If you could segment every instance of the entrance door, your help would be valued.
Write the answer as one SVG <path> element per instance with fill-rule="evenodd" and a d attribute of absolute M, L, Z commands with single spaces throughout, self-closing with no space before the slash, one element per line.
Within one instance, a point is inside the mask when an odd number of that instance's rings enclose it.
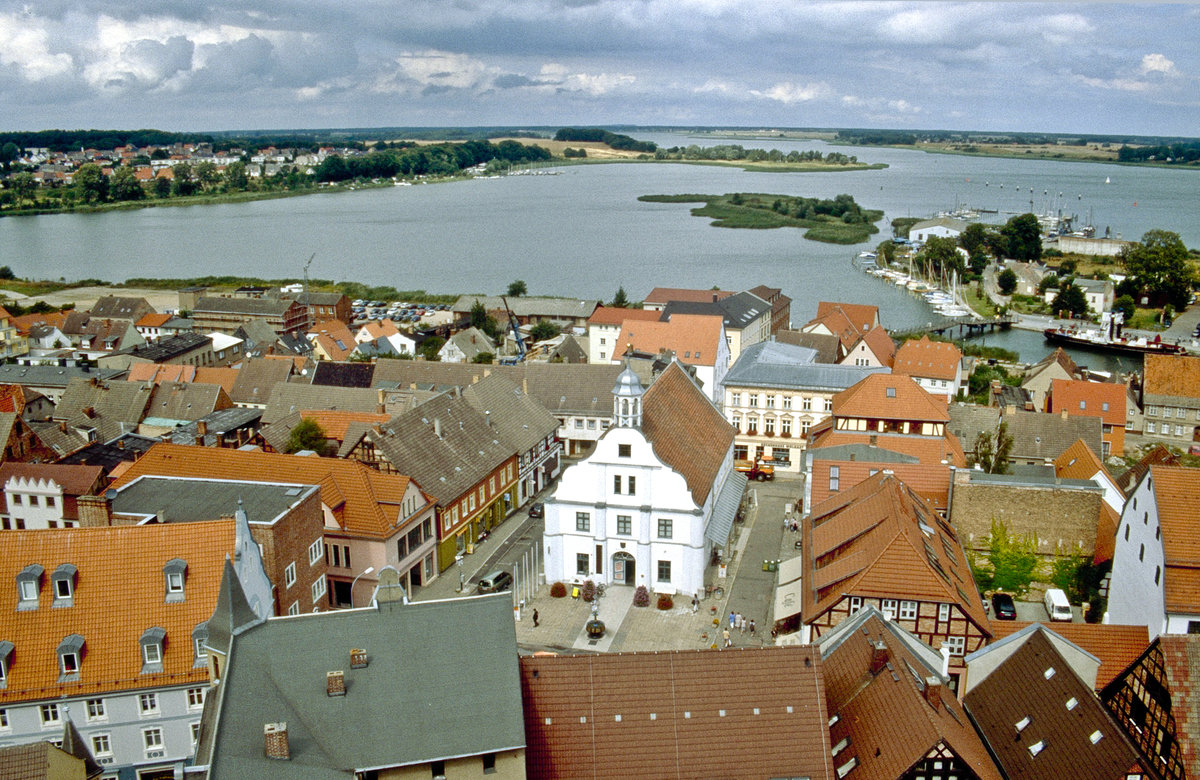
<path fill-rule="evenodd" d="M 612 583 L 617 584 L 631 585 L 635 584 L 635 560 L 631 554 L 624 552 L 616 552 L 613 557 L 613 574 Z"/>

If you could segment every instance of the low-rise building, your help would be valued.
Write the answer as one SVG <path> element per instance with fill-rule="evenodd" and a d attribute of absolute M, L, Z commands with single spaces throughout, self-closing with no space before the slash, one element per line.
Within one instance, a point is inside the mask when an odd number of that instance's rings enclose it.
<path fill-rule="evenodd" d="M 115 367 L 126 367 L 138 363 L 179 364 L 208 367 L 218 365 L 228 365 L 228 361 L 218 364 L 213 349 L 213 338 L 199 333 L 185 333 L 160 339 L 134 348 L 126 354 L 113 356 L 106 359 L 103 364 Z"/>
<path fill-rule="evenodd" d="M 556 417 L 504 375 L 494 374 L 467 386 L 463 391 L 463 396 L 476 410 L 484 415 L 485 421 L 497 431 L 502 441 L 516 453 L 518 466 L 517 487 L 517 503 L 523 505 L 557 478 L 561 470 L 562 447 L 556 436 L 559 423 Z"/>
<path fill-rule="evenodd" d="M 626 321 L 645 322 L 657 322 L 661 317 L 661 309 L 637 309 L 613 307 L 598 307 L 589 319 L 587 328 L 588 342 L 588 362 L 594 364 L 610 364 L 614 357 L 621 357 L 626 345 L 618 344 L 618 338 Z"/>
<path fill-rule="evenodd" d="M 1127 387 L 1123 384 L 1108 382 L 1090 382 L 1078 380 L 1054 379 L 1047 397 L 1046 412 L 1066 414 L 1077 417 L 1099 417 L 1101 421 L 1102 451 L 1098 454 L 1105 458 L 1123 456 L 1125 447 L 1126 401 Z"/>
<path fill-rule="evenodd" d="M 204 332 L 213 331 L 232 334 L 247 321 L 261 321 L 271 327 L 276 333 L 297 336 L 302 335 L 310 323 L 308 313 L 303 305 L 296 301 L 261 298 L 204 297 L 197 300 L 191 313 L 196 329 Z"/>
<path fill-rule="evenodd" d="M 621 363 L 626 356 L 655 358 L 666 355 L 694 369 L 698 381 L 711 401 L 719 406 L 723 401 L 721 385 L 730 364 L 730 354 L 722 316 L 677 314 L 668 321 L 625 323 L 618 337 L 619 350 L 613 354 L 612 363 Z"/>
<path fill-rule="evenodd" d="M 1188 356 L 1146 355 L 1144 362 L 1144 376 L 1142 389 L 1143 431 L 1144 435 L 1179 445 L 1188 445 L 1200 437 L 1200 356 Z"/>
<path fill-rule="evenodd" d="M 879 323 L 878 306 L 820 301 L 816 317 L 800 328 L 800 332 L 837 337 L 839 344 L 835 363 L 860 366 L 893 366 L 896 345 Z"/>
<path fill-rule="evenodd" d="M 1021 386 L 1029 395 L 1034 410 L 1041 411 L 1046 410 L 1046 399 L 1054 380 L 1081 380 L 1086 378 L 1083 371 L 1062 348 L 1057 348 L 1040 361 L 1030 367 L 1025 373 Z"/>
<path fill-rule="evenodd" d="M 67 528 L 79 525 L 78 499 L 82 496 L 94 495 L 106 486 L 105 471 L 99 466 L 5 462 L 0 467 L 0 487 L 3 491 L 0 506 L 0 529 L 32 529 Z"/>
<path fill-rule="evenodd" d="M 451 363 L 458 363 L 475 362 L 476 357 L 485 353 L 495 356 L 496 348 L 494 343 L 487 335 L 477 328 L 470 327 L 456 333 L 449 338 L 438 352 L 438 356 L 441 361 Z"/>
<path fill-rule="evenodd" d="M 746 348 L 770 338 L 773 311 L 768 302 L 750 292 L 743 292 L 708 302 L 673 301 L 668 303 L 662 311 L 660 319 L 666 321 L 679 314 L 722 316 L 725 336 L 728 345 L 731 362 L 735 362 Z"/>
<path fill-rule="evenodd" d="M 966 389 L 962 366 L 962 352 L 953 343 L 931 341 L 926 334 L 921 339 L 907 341 L 896 352 L 892 369 L 893 374 L 908 375 L 923 388 L 932 394 L 945 398 L 948 403 L 960 396 Z"/>
<path fill-rule="evenodd" d="M 936 218 L 920 221 L 912 225 L 909 229 L 909 240 L 914 243 L 924 244 L 931 238 L 935 237 L 957 239 L 971 223 L 966 220 L 950 217 L 936 217 Z"/>

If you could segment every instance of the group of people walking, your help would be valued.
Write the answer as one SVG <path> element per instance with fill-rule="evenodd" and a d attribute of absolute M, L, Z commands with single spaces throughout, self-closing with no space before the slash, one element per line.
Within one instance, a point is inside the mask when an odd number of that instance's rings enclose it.
<path fill-rule="evenodd" d="M 723 647 L 732 647 L 732 641 L 731 635 L 734 630 L 744 634 L 748 631 L 753 636 L 756 632 L 756 624 L 754 620 L 746 618 L 743 614 L 736 612 L 730 612 L 728 619 L 728 627 L 724 629 L 722 633 L 723 641 Z"/>

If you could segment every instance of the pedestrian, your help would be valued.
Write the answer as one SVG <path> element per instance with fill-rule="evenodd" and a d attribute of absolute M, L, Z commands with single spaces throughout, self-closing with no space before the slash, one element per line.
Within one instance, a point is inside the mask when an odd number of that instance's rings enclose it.
<path fill-rule="evenodd" d="M 740 632 L 744 634 L 746 630 L 747 625 L 747 621 L 744 614 L 739 613 L 738 626 Z"/>
<path fill-rule="evenodd" d="M 698 597 L 694 594 L 692 601 L 692 614 L 696 614 L 698 610 L 698 603 L 699 605 Z"/>
<path fill-rule="evenodd" d="M 729 629 L 724 629 L 722 633 L 724 642 L 724 647 L 730 647 L 732 644 Z"/>
<path fill-rule="evenodd" d="M 749 630 L 752 636 L 756 634 L 756 626 L 755 622 L 752 618 L 749 622 Z"/>
<path fill-rule="evenodd" d="M 729 615 L 729 629 L 733 629 L 735 626 L 736 617 L 737 613 L 732 611 Z"/>
<path fill-rule="evenodd" d="M 539 614 L 537 609 L 535 608 L 532 614 L 533 623 L 534 627 L 538 627 L 539 623 Z"/>

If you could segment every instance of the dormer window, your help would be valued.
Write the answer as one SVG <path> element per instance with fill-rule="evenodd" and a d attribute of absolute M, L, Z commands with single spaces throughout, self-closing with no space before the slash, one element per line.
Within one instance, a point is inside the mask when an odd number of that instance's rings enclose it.
<path fill-rule="evenodd" d="M 57 654 L 59 659 L 60 671 L 59 682 L 75 681 L 79 679 L 80 662 L 85 639 L 80 634 L 72 634 L 61 641 L 57 649 Z"/>
<path fill-rule="evenodd" d="M 165 637 L 165 630 L 160 627 L 151 627 L 144 632 L 139 641 L 143 659 L 142 673 L 163 672 L 163 645 Z"/>
<path fill-rule="evenodd" d="M 64 563 L 57 568 L 52 575 L 53 599 L 52 607 L 68 607 L 73 606 L 73 597 L 77 573 L 76 567 L 69 563 Z"/>
<path fill-rule="evenodd" d="M 5 640 L 0 642 L 0 689 L 7 688 L 7 675 L 9 664 L 9 660 L 15 646 L 12 642 Z"/>
<path fill-rule="evenodd" d="M 193 664 L 194 668 L 204 667 L 207 662 L 207 653 L 206 644 L 208 636 L 207 621 L 197 625 L 193 630 L 192 634 L 194 653 L 194 660 Z"/>
<path fill-rule="evenodd" d="M 187 564 L 184 560 L 176 558 L 169 561 L 164 565 L 163 570 L 165 581 L 165 599 L 166 603 L 183 602 L 185 597 L 184 589 Z"/>
<path fill-rule="evenodd" d="M 28 610 L 37 609 L 40 592 L 41 581 L 44 570 L 40 564 L 31 564 L 21 571 L 17 576 L 18 596 L 19 594 L 18 610 Z"/>

